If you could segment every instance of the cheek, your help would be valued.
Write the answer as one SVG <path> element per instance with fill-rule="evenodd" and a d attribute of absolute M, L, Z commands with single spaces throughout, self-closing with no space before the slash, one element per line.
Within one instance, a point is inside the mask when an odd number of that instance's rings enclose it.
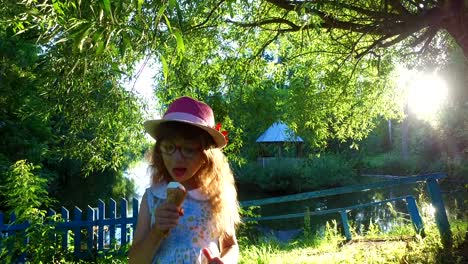
<path fill-rule="evenodd" d="M 163 163 L 167 170 L 171 165 L 171 161 L 173 160 L 169 157 L 163 155 L 162 158 Z"/>

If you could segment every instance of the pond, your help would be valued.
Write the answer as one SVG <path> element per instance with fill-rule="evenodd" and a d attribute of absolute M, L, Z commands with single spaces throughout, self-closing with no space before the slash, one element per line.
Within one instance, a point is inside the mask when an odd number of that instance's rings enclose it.
<path fill-rule="evenodd" d="M 433 217 L 434 210 L 430 204 L 424 201 L 429 201 L 425 183 L 417 183 L 397 186 L 384 189 L 371 190 L 363 192 L 344 194 L 293 202 L 287 202 L 268 205 L 264 205 L 255 212 L 262 216 L 280 215 L 305 212 L 307 210 L 314 211 L 346 207 L 358 204 L 374 202 L 401 196 L 412 195 L 417 201 L 419 211 L 421 215 L 428 216 L 431 221 L 435 221 Z M 363 234 L 367 229 L 370 223 L 378 225 L 380 230 L 387 232 L 391 231 L 394 227 L 411 221 L 404 201 L 397 201 L 389 203 L 360 209 L 355 209 L 348 213 L 348 217 L 351 225 L 355 227 L 358 234 Z M 461 186 L 456 190 L 446 184 L 442 183 L 441 188 L 446 209 L 448 215 L 453 214 L 457 215 L 466 212 L 466 205 L 463 201 L 467 200 L 467 191 Z M 272 232 L 279 230 L 289 230 L 293 233 L 304 228 L 304 218 L 293 218 L 285 220 L 269 220 L 261 221 L 257 224 L 259 229 L 266 232 Z M 239 201 L 244 201 L 283 196 L 270 193 L 261 192 L 256 186 L 250 185 L 238 185 Z M 311 230 L 316 230 L 320 233 L 323 233 L 327 221 L 336 220 L 341 225 L 341 215 L 337 214 L 317 215 L 310 217 L 310 226 Z M 385 180 L 373 177 L 362 177 L 362 184 Z"/>

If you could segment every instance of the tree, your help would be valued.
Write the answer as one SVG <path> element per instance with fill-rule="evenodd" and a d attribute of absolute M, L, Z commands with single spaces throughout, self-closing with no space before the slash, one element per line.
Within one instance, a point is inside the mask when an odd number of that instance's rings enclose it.
<path fill-rule="evenodd" d="M 409 43 L 427 54 L 442 48 L 439 41 L 447 39 L 445 35 L 436 33 L 445 28 L 462 47 L 466 47 L 464 39 L 466 4 L 460 1 L 278 1 L 137 1 L 82 1 L 77 4 L 73 1 L 39 3 L 24 0 L 26 8 L 8 21 L 17 33 L 36 31 L 35 39 L 55 52 L 52 56 L 59 60 L 55 68 L 65 70 L 59 74 L 75 74 L 89 71 L 88 64 L 96 65 L 91 71 L 103 68 L 123 77 L 131 72 L 136 61 L 149 56 L 158 56 L 162 65 L 157 91 L 162 104 L 181 94 L 191 94 L 207 101 L 219 102 L 220 97 L 227 103 L 214 105 L 215 111 L 230 114 L 255 101 L 255 89 L 263 89 L 268 81 L 278 99 L 276 106 L 280 111 L 274 111 L 278 118 L 285 117 L 293 128 L 301 129 L 316 147 L 323 147 L 328 139 L 337 138 L 341 141 L 360 140 L 374 127 L 373 120 L 382 115 L 389 118 L 398 116 L 393 87 L 389 76 L 393 64 L 402 53 L 396 50 Z M 253 126 L 235 123 L 242 119 L 232 120 L 222 113 L 221 121 L 233 122 L 242 131 L 252 131 Z M 416 52 L 412 47 L 407 52 Z M 71 57 L 75 64 L 68 63 Z"/>
<path fill-rule="evenodd" d="M 136 155 L 141 153 L 143 134 L 140 127 L 142 113 L 139 102 L 132 92 L 124 89 L 119 81 L 121 77 L 107 60 L 89 61 L 74 55 L 63 46 L 37 45 L 34 30 L 18 34 L 13 31 L 13 27 L 0 24 L 0 130 L 0 168 L 4 169 L 0 174 L 0 183 L 4 183 L 8 178 L 4 171 L 19 160 L 25 160 L 41 167 L 37 174 L 48 181 L 50 193 L 56 197 L 74 183 L 73 189 L 78 191 L 86 176 L 102 177 L 101 181 L 88 181 L 101 187 L 95 193 L 106 194 L 101 198 L 131 196 L 132 183 L 123 176 L 122 171 Z M 22 11 L 19 7 L 8 9 L 8 5 L 2 5 L 2 19 L 7 19 Z M 86 68 L 77 67 L 77 62 L 85 61 Z M 1 189 L 0 198 L 7 194 L 6 190 Z M 74 66 L 76 76 L 68 74 Z"/>
<path fill-rule="evenodd" d="M 468 55 L 468 39 L 467 35 L 468 27 L 468 2 L 461 0 L 431 1 L 419 0 L 414 1 L 404 0 L 375 0 L 353 1 L 332 1 L 326 0 L 304 1 L 274 0 L 265 0 L 263 1 L 255 1 L 251 4 L 246 3 L 242 8 L 248 11 L 228 21 L 236 25 L 244 27 L 258 27 L 282 34 L 288 34 L 294 32 L 323 29 L 339 44 L 347 46 L 350 52 L 358 57 L 381 48 L 387 48 L 395 45 L 405 40 L 413 47 L 419 47 L 418 53 L 428 52 L 432 43 L 438 32 L 446 30 L 463 50 L 466 58 Z"/>

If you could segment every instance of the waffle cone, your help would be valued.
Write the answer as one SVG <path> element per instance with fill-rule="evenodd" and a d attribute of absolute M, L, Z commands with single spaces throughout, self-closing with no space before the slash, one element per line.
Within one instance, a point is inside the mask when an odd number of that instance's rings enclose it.
<path fill-rule="evenodd" d="M 167 202 L 175 205 L 179 208 L 182 204 L 187 194 L 186 191 L 178 188 L 173 188 L 169 189 L 168 187 L 167 192 Z"/>
<path fill-rule="evenodd" d="M 187 193 L 184 189 L 178 188 L 168 188 L 167 191 L 167 202 L 176 205 L 177 207 L 181 206 L 187 194 Z M 158 246 L 164 238 L 168 236 L 169 232 L 169 230 L 165 230 L 157 229 L 155 231 L 157 235 L 158 241 L 157 239 L 156 243 Z"/>

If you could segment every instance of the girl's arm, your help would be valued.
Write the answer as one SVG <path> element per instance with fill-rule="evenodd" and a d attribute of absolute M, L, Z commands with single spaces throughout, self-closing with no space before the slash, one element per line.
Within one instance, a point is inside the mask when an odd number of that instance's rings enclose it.
<path fill-rule="evenodd" d="M 137 225 L 134 236 L 132 245 L 129 251 L 129 263 L 138 263 L 136 264 L 152 263 L 153 258 L 160 246 L 156 243 L 162 238 L 158 237 L 158 232 L 155 232 L 156 226 L 161 229 L 169 229 L 174 227 L 177 225 L 179 216 L 177 207 L 171 204 L 165 203 L 161 204 L 156 210 L 156 222 L 152 229 L 151 227 L 149 210 L 147 202 L 146 191 L 142 198 Z"/>
<path fill-rule="evenodd" d="M 235 234 L 234 232 L 232 236 L 225 233 L 220 239 L 220 248 L 221 254 L 220 256 L 223 263 L 228 264 L 236 263 L 238 262 L 239 254 L 239 248 Z"/>
<path fill-rule="evenodd" d="M 151 263 L 154 255 L 157 249 L 153 248 L 154 243 L 152 243 L 153 238 L 152 238 L 150 230 L 150 217 L 149 210 L 147 202 L 147 195 L 146 191 L 142 198 L 139 212 L 138 217 L 137 226 L 134 235 L 132 245 L 129 251 L 129 263 Z"/>

